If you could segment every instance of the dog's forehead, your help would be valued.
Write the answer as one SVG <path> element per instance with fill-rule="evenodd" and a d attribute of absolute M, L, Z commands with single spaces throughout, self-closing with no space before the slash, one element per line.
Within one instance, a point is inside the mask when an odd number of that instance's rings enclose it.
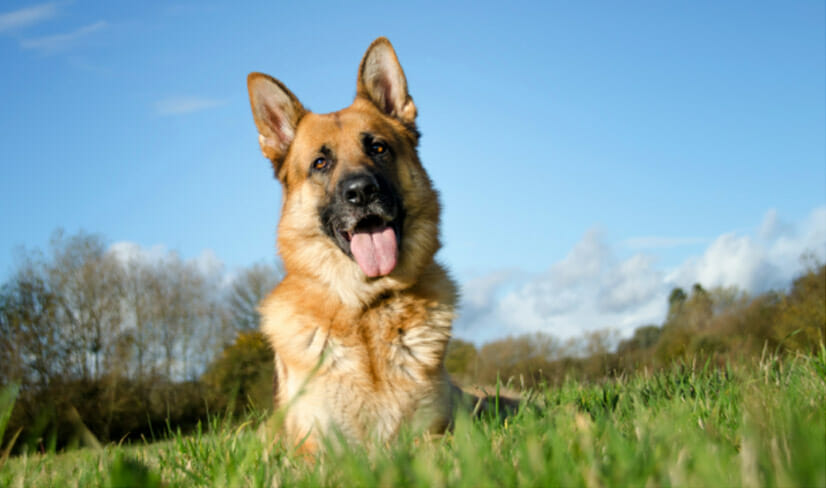
<path fill-rule="evenodd" d="M 335 146 L 342 149 L 354 143 L 360 145 L 362 135 L 366 133 L 378 135 L 391 130 L 391 126 L 373 113 L 352 107 L 325 114 L 309 113 L 302 119 L 298 129 L 296 138 L 301 145 L 310 149 L 323 146 Z"/>

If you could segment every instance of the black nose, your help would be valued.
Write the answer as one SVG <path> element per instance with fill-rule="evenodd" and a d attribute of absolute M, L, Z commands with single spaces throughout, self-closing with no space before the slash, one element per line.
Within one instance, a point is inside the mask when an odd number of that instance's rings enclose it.
<path fill-rule="evenodd" d="M 379 190 L 378 184 L 375 178 L 368 173 L 359 173 L 345 178 L 340 184 L 340 193 L 343 199 L 353 205 L 362 206 L 372 202 Z"/>

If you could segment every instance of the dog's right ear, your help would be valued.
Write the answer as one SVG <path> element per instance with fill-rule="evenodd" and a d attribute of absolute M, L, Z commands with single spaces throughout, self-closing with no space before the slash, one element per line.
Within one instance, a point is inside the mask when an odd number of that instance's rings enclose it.
<path fill-rule="evenodd" d="M 248 75 L 247 82 L 251 106 L 255 123 L 259 133 L 259 141 L 263 155 L 272 161 L 277 172 L 295 135 L 296 129 L 299 121 L 306 112 L 304 108 L 297 98 L 279 81 L 265 74 L 259 73 L 252 73 Z"/>

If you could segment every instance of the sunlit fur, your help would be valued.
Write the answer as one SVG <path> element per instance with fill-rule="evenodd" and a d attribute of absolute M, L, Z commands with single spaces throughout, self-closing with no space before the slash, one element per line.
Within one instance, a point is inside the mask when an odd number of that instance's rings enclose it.
<path fill-rule="evenodd" d="M 250 76 L 250 92 L 263 152 L 272 160 L 284 190 L 281 218 L 278 228 L 278 245 L 287 276 L 261 304 L 262 329 L 275 351 L 277 382 L 275 404 L 283 410 L 285 433 L 306 452 L 317 450 L 322 436 L 335 430 L 356 441 L 389 440 L 404 426 L 439 433 L 451 422 L 453 391 L 443 364 L 457 297 L 455 285 L 433 257 L 439 247 L 439 198 L 416 153 L 418 137 L 414 124 L 416 109 L 407 92 L 405 79 L 389 41 L 382 38 L 372 43 L 360 65 L 356 98 L 350 107 L 330 114 L 307 113 L 282 84 L 257 73 Z M 318 209 L 329 200 L 341 176 L 374 163 L 365 157 L 359 134 L 367 132 L 380 135 L 394 151 L 395 161 L 392 179 L 406 213 L 397 265 L 388 276 L 368 279 L 353 259 L 344 253 L 322 228 Z M 335 150 L 338 162 L 327 178 L 315 178 L 307 169 L 322 144 Z M 364 80 L 365 66 L 370 80 Z"/>

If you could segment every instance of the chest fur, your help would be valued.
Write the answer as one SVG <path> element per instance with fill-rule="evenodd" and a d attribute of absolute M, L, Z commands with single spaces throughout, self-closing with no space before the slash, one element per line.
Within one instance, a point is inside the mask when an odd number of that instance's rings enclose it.
<path fill-rule="evenodd" d="M 294 314 L 274 324 L 275 315 L 265 316 L 264 327 L 276 351 L 277 373 L 279 377 L 278 405 L 293 405 L 287 413 L 289 423 L 299 430 L 333 425 L 356 437 L 364 437 L 369 430 L 376 430 L 382 437 L 393 434 L 402 422 L 423 417 L 420 423 L 427 428 L 436 417 L 444 416 L 443 412 L 432 413 L 445 405 L 446 380 L 443 360 L 454 312 L 452 302 L 409 296 L 395 296 L 384 300 L 358 313 L 350 313 L 340 310 L 326 316 Z"/>
<path fill-rule="evenodd" d="M 453 305 L 432 300 L 398 297 L 384 300 L 359 313 L 338 312 L 329 317 L 306 315 L 297 318 L 293 324 L 281 323 L 272 343 L 289 373 L 299 376 L 312 375 L 314 381 L 324 382 L 327 375 L 331 381 L 345 381 L 355 388 L 371 390 L 376 394 L 384 389 L 396 389 L 410 383 L 426 382 L 428 377 L 440 372 L 446 344 L 450 336 L 450 326 L 453 316 Z"/>

